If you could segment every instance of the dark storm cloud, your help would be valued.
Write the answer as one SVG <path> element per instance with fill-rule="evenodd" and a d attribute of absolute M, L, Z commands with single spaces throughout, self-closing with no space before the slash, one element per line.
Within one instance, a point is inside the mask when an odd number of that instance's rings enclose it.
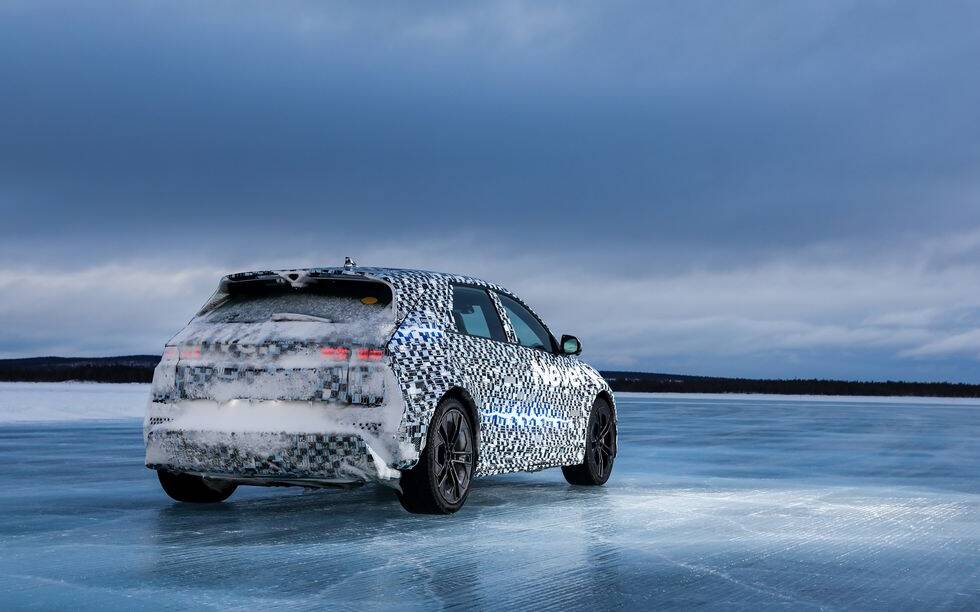
<path fill-rule="evenodd" d="M 979 50 L 969 9 L 826 4 L 810 9 L 767 3 L 713 4 L 674 9 L 644 3 L 601 10 L 597 6 L 516 4 L 462 8 L 441 4 L 417 11 L 295 4 L 244 10 L 236 5 L 16 5 L 6 10 L 0 53 L 6 92 L 0 106 L 6 143 L 2 151 L 4 200 L 20 210 L 4 227 L 13 234 L 49 232 L 51 220 L 38 224 L 37 208 L 92 231 L 137 230 L 145 223 L 185 227 L 188 216 L 247 228 L 271 206 L 329 216 L 347 225 L 361 220 L 366 206 L 421 228 L 442 214 L 457 227 L 491 228 L 512 236 L 516 225 L 548 224 L 574 231 L 605 226 L 629 237 L 777 245 L 880 233 L 978 221 L 976 205 L 958 201 L 955 191 L 973 181 L 980 125 L 974 119 L 980 88 L 971 71 Z"/>
<path fill-rule="evenodd" d="M 378 6 L 312 3 L 12 3 L 0 5 L 0 211 L 0 256 L 10 271 L 54 264 L 83 274 L 109 266 L 144 266 L 155 273 L 201 266 L 219 271 L 272 261 L 318 263 L 347 252 L 380 252 L 380 242 L 392 244 L 400 262 L 447 267 L 423 245 L 450 241 L 475 268 L 489 256 L 500 265 L 488 272 L 518 282 L 547 272 L 602 286 L 610 276 L 728 274 L 769 270 L 774 261 L 796 266 L 796 275 L 845 267 L 855 280 L 900 258 L 908 267 L 937 266 L 940 275 L 962 264 L 963 250 L 940 258 L 931 247 L 980 228 L 980 142 L 977 5 L 855 2 L 785 3 L 442 3 Z M 675 351 L 669 355 L 618 346 L 610 329 L 605 356 L 652 368 L 668 357 L 687 369 L 706 362 L 705 348 L 687 343 L 693 333 L 751 344 L 763 372 L 776 350 L 805 354 L 756 330 L 759 322 L 821 329 L 809 368 L 849 342 L 890 363 L 969 342 L 971 326 L 939 317 L 924 333 L 905 326 L 904 345 L 883 347 L 867 335 L 832 334 L 828 329 L 867 331 L 869 319 L 905 308 L 922 308 L 910 279 L 907 300 L 828 313 L 758 306 L 726 325 L 735 303 L 719 302 L 712 324 L 656 339 Z M 74 339 L 72 347 L 96 351 L 126 345 L 120 340 Z M 652 315 L 655 309 L 634 309 L 631 325 L 641 330 Z M 0 350 L 29 353 L 30 338 L 17 337 Z M 746 291 L 764 290 L 767 277 L 759 271 Z M 957 309 L 973 307 L 973 295 L 958 295 Z M 56 345 L 38 338 L 38 350 Z"/>

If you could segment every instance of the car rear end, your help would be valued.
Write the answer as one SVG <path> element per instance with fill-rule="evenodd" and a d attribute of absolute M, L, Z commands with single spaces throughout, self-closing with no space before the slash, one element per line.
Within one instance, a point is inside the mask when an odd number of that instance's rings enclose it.
<path fill-rule="evenodd" d="M 154 375 L 152 394 L 144 423 L 147 467 L 253 484 L 344 485 L 372 480 L 394 485 L 400 474 L 390 467 L 404 459 L 396 434 L 404 408 L 385 347 L 395 328 L 396 318 L 391 286 L 375 278 L 328 271 L 287 271 L 238 274 L 223 278 L 218 291 L 191 322 L 169 342 Z"/>

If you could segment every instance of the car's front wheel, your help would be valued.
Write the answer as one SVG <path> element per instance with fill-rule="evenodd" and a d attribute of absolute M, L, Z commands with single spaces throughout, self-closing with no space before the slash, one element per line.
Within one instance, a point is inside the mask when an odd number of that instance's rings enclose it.
<path fill-rule="evenodd" d="M 415 467 L 402 473 L 398 498 L 404 508 L 412 513 L 433 514 L 447 514 L 456 512 L 462 507 L 469 492 L 475 467 L 475 437 L 474 428 L 465 406 L 458 399 L 448 398 L 437 407 L 427 434 L 427 443 Z"/>
<path fill-rule="evenodd" d="M 595 486 L 604 484 L 608 479 L 611 473 L 616 452 L 616 426 L 611 407 L 607 401 L 601 397 L 596 399 L 593 405 L 587 427 L 586 438 L 585 458 L 582 464 L 562 467 L 564 477 L 570 484 Z"/>
<path fill-rule="evenodd" d="M 207 479 L 190 474 L 173 472 L 165 470 L 157 470 L 158 478 L 162 487 L 169 497 L 177 501 L 193 503 L 215 503 L 224 501 L 233 494 L 237 487 L 235 483 L 221 480 Z"/>

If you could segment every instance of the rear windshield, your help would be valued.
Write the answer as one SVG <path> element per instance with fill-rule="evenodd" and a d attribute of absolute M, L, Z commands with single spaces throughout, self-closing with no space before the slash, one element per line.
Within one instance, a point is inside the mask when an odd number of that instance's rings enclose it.
<path fill-rule="evenodd" d="M 224 282 L 219 291 L 198 314 L 198 320 L 213 323 L 253 323 L 271 321 L 346 323 L 360 320 L 377 318 L 389 307 L 392 298 L 390 288 L 382 282 L 364 280 L 328 279 L 311 279 L 303 287 L 295 287 L 281 278 Z"/>

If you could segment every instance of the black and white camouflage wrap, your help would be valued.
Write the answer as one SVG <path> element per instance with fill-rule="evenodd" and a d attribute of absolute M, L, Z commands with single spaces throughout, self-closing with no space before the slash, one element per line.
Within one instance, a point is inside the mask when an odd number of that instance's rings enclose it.
<path fill-rule="evenodd" d="M 428 271 L 357 267 L 244 273 L 230 279 L 299 272 L 310 277 L 358 275 L 386 283 L 392 288 L 393 321 L 381 362 L 292 369 L 278 365 L 290 356 L 315 351 L 316 340 L 305 343 L 295 338 L 267 342 L 259 359 L 252 355 L 247 365 L 232 367 L 182 361 L 171 370 L 158 368 L 145 424 L 148 466 L 252 480 L 284 482 L 321 481 L 325 484 L 374 480 L 392 484 L 398 471 L 415 465 L 425 442 L 428 425 L 439 402 L 450 393 L 464 397 L 474 410 L 477 428 L 477 476 L 583 463 L 586 427 L 592 404 L 600 394 L 613 401 L 612 391 L 597 372 L 578 358 L 521 346 L 496 293 L 517 297 L 503 288 L 475 278 Z M 276 429 L 260 432 L 225 431 L 222 435 L 178 428 L 171 419 L 198 409 L 218 410 L 228 401 L 247 401 L 255 410 L 305 410 L 300 403 L 321 407 L 330 417 L 324 431 Z M 458 333 L 451 312 L 453 284 L 487 288 L 503 323 L 507 343 Z M 242 390 L 257 376 L 266 382 L 252 395 L 209 397 L 210 380 L 243 381 Z M 238 443 L 262 435 L 266 443 L 258 447 Z M 235 342 L 225 338 L 224 352 L 234 356 Z M 207 340 L 196 339 L 208 351 Z"/>

